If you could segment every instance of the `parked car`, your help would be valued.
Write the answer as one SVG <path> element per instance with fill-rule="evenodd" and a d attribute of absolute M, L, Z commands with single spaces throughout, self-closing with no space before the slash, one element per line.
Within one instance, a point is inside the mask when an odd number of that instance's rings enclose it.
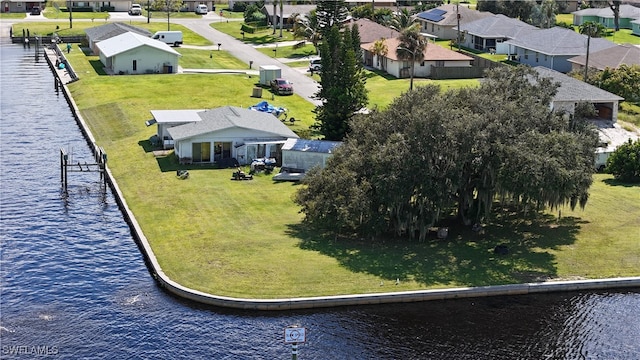
<path fill-rule="evenodd" d="M 322 66 L 321 63 L 321 59 L 314 59 L 310 61 L 309 67 L 309 71 L 312 72 L 318 72 L 320 71 Z"/>
<path fill-rule="evenodd" d="M 203 4 L 200 4 L 196 6 L 195 11 L 196 14 L 204 15 L 208 13 L 208 9 L 207 5 Z"/>
<path fill-rule="evenodd" d="M 40 15 L 42 10 L 41 9 L 39 6 L 34 6 L 31 10 L 30 14 L 33 15 Z"/>
<path fill-rule="evenodd" d="M 293 93 L 293 88 L 292 83 L 285 79 L 281 78 L 277 78 L 272 80 L 271 79 L 270 85 L 271 83 L 271 88 L 274 93 L 280 95 L 292 95 Z"/>
<path fill-rule="evenodd" d="M 142 15 L 142 8 L 140 4 L 132 4 L 128 12 L 130 16 L 131 15 Z"/>

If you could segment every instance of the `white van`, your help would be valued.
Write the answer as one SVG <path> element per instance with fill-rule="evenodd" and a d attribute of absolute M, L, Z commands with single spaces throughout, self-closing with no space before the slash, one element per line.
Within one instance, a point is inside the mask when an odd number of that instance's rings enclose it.
<path fill-rule="evenodd" d="M 163 42 L 170 45 L 177 47 L 183 43 L 183 35 L 181 31 L 157 31 L 152 37 L 152 38 Z"/>
<path fill-rule="evenodd" d="M 196 6 L 195 11 L 196 14 L 205 15 L 208 13 L 208 9 L 207 5 L 203 4 L 200 4 Z"/>

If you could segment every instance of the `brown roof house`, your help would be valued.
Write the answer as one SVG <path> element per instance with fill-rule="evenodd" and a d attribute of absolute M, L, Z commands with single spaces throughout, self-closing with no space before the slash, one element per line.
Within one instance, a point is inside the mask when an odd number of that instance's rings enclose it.
<path fill-rule="evenodd" d="M 358 25 L 358 29 L 360 37 L 361 44 L 373 42 L 380 39 L 395 38 L 400 36 L 400 32 L 391 28 L 385 26 L 368 19 L 357 19 L 357 20 L 348 22 L 346 26 L 352 27 L 354 23 Z"/>
<path fill-rule="evenodd" d="M 434 43 L 429 43 L 424 52 L 424 60 L 420 62 L 416 61 L 414 67 L 414 78 L 426 78 L 432 76 L 433 68 L 440 67 L 471 67 L 472 58 L 463 54 L 447 49 Z M 411 60 L 401 60 L 396 55 L 396 51 L 400 44 L 399 38 L 384 39 L 384 43 L 388 50 L 386 55 L 377 55 L 372 52 L 373 43 L 362 44 L 361 47 L 365 53 L 364 59 L 372 58 L 371 66 L 384 71 L 398 78 L 407 78 L 411 76 Z"/>

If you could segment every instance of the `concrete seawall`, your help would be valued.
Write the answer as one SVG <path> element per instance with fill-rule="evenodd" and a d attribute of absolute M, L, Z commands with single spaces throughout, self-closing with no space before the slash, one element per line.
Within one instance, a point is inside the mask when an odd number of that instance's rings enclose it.
<path fill-rule="evenodd" d="M 306 309 L 360 305 L 402 303 L 464 298 L 547 293 L 551 292 L 631 288 L 640 288 L 640 277 L 532 283 L 493 286 L 453 288 L 398 292 L 331 296 L 272 299 L 246 299 L 212 295 L 185 287 L 173 281 L 164 273 L 134 215 L 128 206 L 121 192 L 107 165 L 106 171 L 107 181 L 123 214 L 144 257 L 150 272 L 159 284 L 168 291 L 178 296 L 197 302 L 214 306 L 250 310 L 283 310 Z M 55 67 L 56 55 L 47 54 L 46 58 L 68 102 L 74 117 L 92 150 L 97 151 L 96 143 L 65 83 L 61 80 L 61 70 Z"/>

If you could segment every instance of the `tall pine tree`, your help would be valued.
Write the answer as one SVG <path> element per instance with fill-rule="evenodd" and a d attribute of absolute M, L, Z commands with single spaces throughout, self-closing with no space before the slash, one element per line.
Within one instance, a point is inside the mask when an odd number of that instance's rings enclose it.
<path fill-rule="evenodd" d="M 365 86 L 366 78 L 362 63 L 362 52 L 360 48 L 360 39 L 356 24 L 352 29 L 346 28 L 341 32 L 338 26 L 334 25 L 325 36 L 320 48 L 320 55 L 322 60 L 321 87 L 316 97 L 322 101 L 322 105 L 318 106 L 314 111 L 316 115 L 316 126 L 326 140 L 338 141 L 343 139 L 349 131 L 349 120 L 367 104 L 368 98 Z"/>
<path fill-rule="evenodd" d="M 348 18 L 348 11 L 345 0 L 318 0 L 316 6 L 316 13 L 318 24 L 321 30 L 320 30 L 323 35 L 327 34 L 334 25 L 339 26 Z"/>

